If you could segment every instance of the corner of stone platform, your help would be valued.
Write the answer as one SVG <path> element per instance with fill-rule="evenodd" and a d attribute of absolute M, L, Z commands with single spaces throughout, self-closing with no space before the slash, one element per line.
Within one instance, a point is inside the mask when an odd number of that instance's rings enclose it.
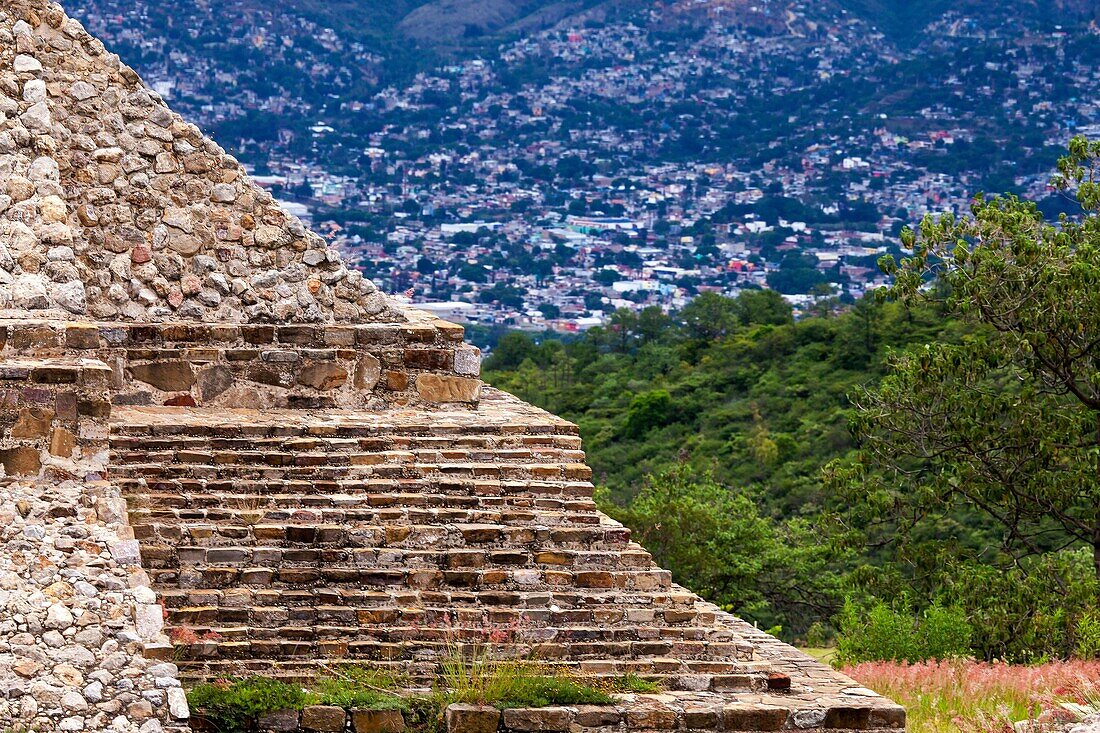
<path fill-rule="evenodd" d="M 126 505 L 117 488 L 105 479 L 110 405 L 107 390 L 111 370 L 98 360 L 4 360 L 0 371 L 0 726 L 19 725 L 28 730 L 86 731 L 109 730 L 124 733 L 184 733 L 190 713 L 163 627 L 163 611 L 140 564 L 139 548 L 128 523 Z"/>

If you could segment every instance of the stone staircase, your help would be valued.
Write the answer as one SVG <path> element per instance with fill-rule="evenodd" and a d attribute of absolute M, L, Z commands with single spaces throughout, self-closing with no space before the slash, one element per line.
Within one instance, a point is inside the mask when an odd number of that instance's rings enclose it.
<path fill-rule="evenodd" d="M 635 672 L 693 689 L 765 689 L 768 669 L 753 659 L 752 647 L 693 595 L 674 585 L 623 527 L 597 512 L 576 427 L 502 393 L 486 390 L 478 410 L 392 410 L 385 413 L 115 408 L 112 433 L 112 477 L 130 499 L 131 521 L 142 546 L 143 563 L 168 610 L 168 623 L 187 644 L 193 673 L 276 666 L 288 674 L 308 674 L 309 663 L 354 661 L 396 666 L 428 682 L 450 645 L 494 641 L 517 654 L 599 675 Z"/>

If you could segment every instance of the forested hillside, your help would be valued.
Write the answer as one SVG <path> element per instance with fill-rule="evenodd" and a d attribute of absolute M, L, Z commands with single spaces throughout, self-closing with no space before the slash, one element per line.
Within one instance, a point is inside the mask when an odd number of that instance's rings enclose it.
<path fill-rule="evenodd" d="M 879 383 L 887 354 L 934 341 L 960 343 L 983 335 L 935 310 L 865 300 L 843 315 L 821 314 L 795 322 L 778 294 L 750 290 L 733 300 L 710 294 L 699 297 L 672 320 L 655 309 L 617 313 L 611 324 L 570 342 L 512 333 L 503 337 L 486 365 L 487 381 L 579 423 L 606 510 L 629 525 L 683 583 L 765 627 L 781 626 L 784 637 L 821 643 L 833 634 L 847 598 L 849 624 L 863 623 L 861 612 L 882 598 L 901 616 L 943 612 L 979 657 L 1025 660 L 1072 653 L 1079 619 L 1089 620 L 1096 590 L 1088 549 L 1061 549 L 1064 537 L 1048 536 L 1044 553 L 1021 558 L 1002 550 L 1001 529 L 977 512 L 964 509 L 912 518 L 902 534 L 896 520 L 882 521 L 872 501 L 854 502 L 850 494 L 827 490 L 823 472 L 830 461 L 852 459 L 856 447 L 848 428 L 851 395 L 861 386 Z M 968 633 L 980 623 L 982 634 Z"/>

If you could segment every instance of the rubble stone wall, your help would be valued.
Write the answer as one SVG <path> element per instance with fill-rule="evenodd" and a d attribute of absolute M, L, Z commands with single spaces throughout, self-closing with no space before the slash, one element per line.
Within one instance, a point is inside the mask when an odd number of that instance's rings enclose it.
<path fill-rule="evenodd" d="M 187 730 L 188 709 L 168 640 L 163 634 L 163 612 L 141 566 L 139 548 L 127 520 L 126 504 L 116 487 L 102 478 L 107 458 L 110 371 L 101 361 L 0 361 L 0 542 L 0 729 L 15 731 L 117 731 L 121 733 L 151 733 Z"/>
<path fill-rule="evenodd" d="M 166 106 L 162 99 L 57 5 L 43 0 L 7 0 L 0 9 L 0 316 L 78 317 L 135 322 L 178 320 L 229 322 L 403 322 L 405 316 L 368 280 L 348 269 L 337 252 L 295 218 L 284 213 L 268 193 L 249 180 L 241 164 Z"/>

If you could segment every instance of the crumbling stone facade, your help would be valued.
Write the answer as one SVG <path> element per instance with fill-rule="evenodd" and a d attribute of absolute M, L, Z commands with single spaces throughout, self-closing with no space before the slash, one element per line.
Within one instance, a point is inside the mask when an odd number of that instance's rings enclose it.
<path fill-rule="evenodd" d="M 62 731 L 107 730 L 149 733 L 186 730 L 187 706 L 167 636 L 163 632 L 163 610 L 140 564 L 140 551 L 127 520 L 127 506 L 116 485 L 106 480 L 110 407 L 108 386 L 110 371 L 101 361 L 7 360 L 0 362 L 0 511 L 0 701 L 0 720 L 9 730 Z"/>
<path fill-rule="evenodd" d="M 389 300 L 297 220 L 284 214 L 265 191 L 252 183 L 236 160 L 169 109 L 132 71 L 57 6 L 19 1 L 6 3 L 8 20 L 0 32 L 0 118 L 0 181 L 0 311 L 53 317 L 136 322 L 193 321 L 215 323 L 264 322 L 383 322 L 400 319 Z"/>
<path fill-rule="evenodd" d="M 451 731 L 896 730 L 905 727 L 902 709 L 680 588 L 623 527 L 599 512 L 576 426 L 480 384 L 478 350 L 464 345 L 462 328 L 393 304 L 248 180 L 237 163 L 175 114 L 81 26 L 45 0 L 10 0 L 0 11 L 0 467 L 0 726 L 34 722 L 46 730 L 172 730 L 188 724 L 179 680 L 257 673 L 301 680 L 342 661 L 397 668 L 419 684 L 432 684 L 449 643 L 493 639 L 495 651 L 599 676 L 633 672 L 663 682 L 662 694 L 621 696 L 614 706 L 500 711 L 456 705 L 446 716 Z M 270 730 L 394 730 L 402 723 L 395 717 L 313 708 L 267 721 Z"/>

